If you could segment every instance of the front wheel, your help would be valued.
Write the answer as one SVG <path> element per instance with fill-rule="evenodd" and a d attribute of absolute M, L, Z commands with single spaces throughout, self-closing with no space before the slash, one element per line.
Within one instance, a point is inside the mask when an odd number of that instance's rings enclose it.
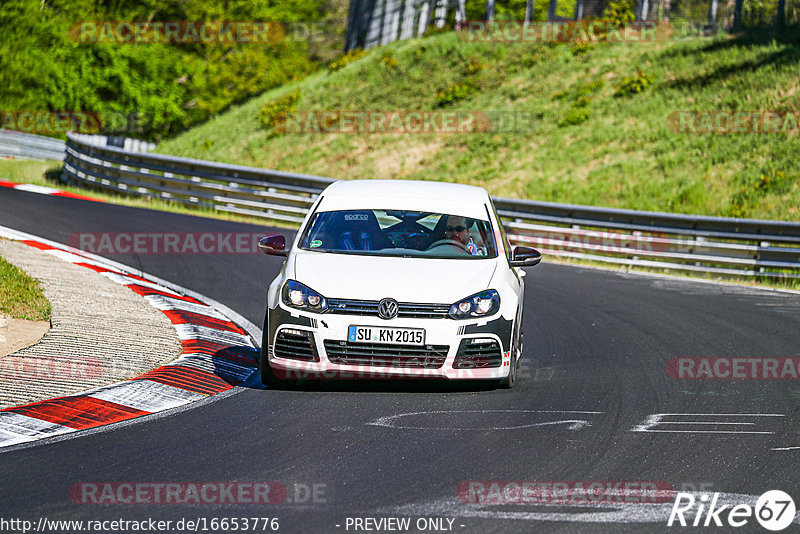
<path fill-rule="evenodd" d="M 522 354 L 523 336 L 521 328 L 521 318 L 517 320 L 518 336 L 512 336 L 515 342 L 513 347 L 512 345 L 510 368 L 508 376 L 500 380 L 499 386 L 504 389 L 512 389 L 515 385 Z"/>
<path fill-rule="evenodd" d="M 519 363 L 519 358 L 516 358 L 516 354 L 512 356 L 512 360 L 510 363 L 510 369 L 507 377 L 500 380 L 500 387 L 504 389 L 512 389 L 516 382 Z"/>
<path fill-rule="evenodd" d="M 275 374 L 269 363 L 269 328 L 267 316 L 266 314 L 262 334 L 262 338 L 261 353 L 259 363 L 261 381 L 264 386 L 277 389 L 286 388 L 294 384 L 294 381 L 278 378 Z"/>

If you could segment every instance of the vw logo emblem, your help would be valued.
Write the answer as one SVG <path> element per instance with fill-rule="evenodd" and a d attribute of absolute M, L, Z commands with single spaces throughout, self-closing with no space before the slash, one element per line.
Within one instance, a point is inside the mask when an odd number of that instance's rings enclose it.
<path fill-rule="evenodd" d="M 398 303 L 393 299 L 387 298 L 380 301 L 378 307 L 378 316 L 383 319 L 391 319 L 396 317 L 399 308 Z"/>

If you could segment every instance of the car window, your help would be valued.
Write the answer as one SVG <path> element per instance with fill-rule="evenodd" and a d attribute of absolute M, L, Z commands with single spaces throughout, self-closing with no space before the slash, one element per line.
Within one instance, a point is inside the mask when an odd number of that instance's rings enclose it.
<path fill-rule="evenodd" d="M 377 210 L 347 210 L 318 212 L 313 215 L 300 240 L 300 249 L 324 252 L 408 257 L 417 256 L 443 258 L 472 259 L 491 258 L 498 256 L 492 225 L 488 220 L 474 219 L 451 214 L 402 210 Z"/>

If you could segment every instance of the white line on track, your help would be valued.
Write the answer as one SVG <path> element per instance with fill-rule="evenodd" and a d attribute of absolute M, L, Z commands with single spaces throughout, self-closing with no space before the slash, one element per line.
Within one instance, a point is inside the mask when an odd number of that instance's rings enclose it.
<path fill-rule="evenodd" d="M 402 413 L 379 418 L 365 424 L 367 425 L 401 429 L 432 430 L 509 430 L 566 424 L 569 430 L 578 430 L 590 426 L 589 422 L 583 419 L 563 419 L 554 421 L 536 422 L 510 426 L 455 427 L 430 425 L 426 426 L 414 426 L 397 423 L 398 419 L 406 417 L 435 415 L 472 413 L 487 414 L 499 413 L 506 414 L 550 414 L 573 415 L 598 415 L 605 412 L 589 411 L 573 411 L 567 410 L 563 411 L 549 410 L 442 410 L 411 412 Z"/>

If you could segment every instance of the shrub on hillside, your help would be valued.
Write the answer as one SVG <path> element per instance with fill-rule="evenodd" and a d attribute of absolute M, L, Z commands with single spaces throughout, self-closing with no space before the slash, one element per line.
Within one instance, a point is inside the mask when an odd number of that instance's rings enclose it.
<path fill-rule="evenodd" d="M 436 94 L 435 102 L 437 107 L 446 107 L 465 99 L 477 90 L 473 83 L 465 82 L 463 83 L 457 83 L 446 88 L 440 91 Z"/>
<path fill-rule="evenodd" d="M 602 17 L 603 19 L 617 22 L 626 22 L 635 20 L 635 15 L 634 11 L 635 5 L 635 0 L 612 0 L 603 11 Z"/>
<path fill-rule="evenodd" d="M 394 70 L 398 67 L 399 63 L 396 58 L 390 50 L 385 50 L 381 55 L 379 60 L 383 65 L 385 67 L 389 70 Z"/>
<path fill-rule="evenodd" d="M 352 49 L 329 63 L 327 68 L 331 71 L 335 71 L 339 70 L 363 57 L 367 52 L 362 49 Z"/>
<path fill-rule="evenodd" d="M 653 79 L 649 76 L 639 69 L 635 75 L 631 77 L 625 78 L 617 88 L 614 94 L 615 97 L 623 97 L 632 96 L 641 93 L 649 86 L 653 84 Z"/>
<path fill-rule="evenodd" d="M 264 128 L 271 130 L 273 134 L 283 133 L 288 115 L 296 111 L 296 105 L 300 98 L 300 91 L 296 90 L 263 105 L 259 109 L 258 116 L 261 123 Z"/>

